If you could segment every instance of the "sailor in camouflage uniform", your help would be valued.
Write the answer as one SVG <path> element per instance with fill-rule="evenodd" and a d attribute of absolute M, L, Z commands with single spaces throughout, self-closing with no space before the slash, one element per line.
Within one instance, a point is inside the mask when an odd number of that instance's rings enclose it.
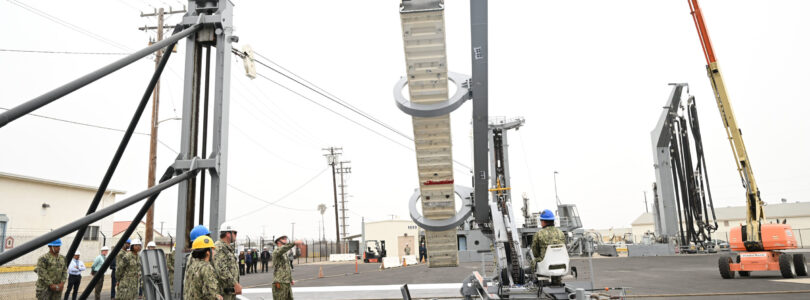
<path fill-rule="evenodd" d="M 219 292 L 225 300 L 231 300 L 235 299 L 237 295 L 241 294 L 241 286 L 239 283 L 239 272 L 237 258 L 232 244 L 236 241 L 237 232 L 234 226 L 225 221 L 220 227 L 220 240 L 215 243 L 216 250 L 213 259 L 219 285 Z"/>
<path fill-rule="evenodd" d="M 139 288 L 141 281 L 141 267 L 140 260 L 138 255 L 142 247 L 142 242 L 138 239 L 133 239 L 129 251 L 124 254 L 124 255 L 117 258 L 117 264 L 116 275 L 117 281 L 116 300 L 130 300 L 135 299 L 138 295 Z"/>
<path fill-rule="evenodd" d="M 274 266 L 273 297 L 274 300 L 293 300 L 291 285 L 295 283 L 292 279 L 291 272 L 290 260 L 288 260 L 286 253 L 296 245 L 293 243 L 288 243 L 288 239 L 287 236 L 281 236 L 275 240 L 276 246 L 272 254 L 273 266 Z"/>
<path fill-rule="evenodd" d="M 170 290 L 173 290 L 174 277 L 174 273 L 175 251 L 176 243 L 175 243 L 172 248 L 170 253 L 166 254 L 166 263 L 168 271 L 168 278 L 170 286 Z"/>
<path fill-rule="evenodd" d="M 210 262 L 213 254 L 215 253 L 214 248 L 215 246 L 211 237 L 205 236 L 200 236 L 192 243 L 192 258 L 185 272 L 183 287 L 183 299 L 206 300 L 222 300 L 223 298 L 219 293 L 219 287 L 216 272 Z"/>
<path fill-rule="evenodd" d="M 66 262 L 65 257 L 59 254 L 62 240 L 58 239 L 48 244 L 49 252 L 44 254 L 38 259 L 35 271 L 38 277 L 36 284 L 36 298 L 39 300 L 59 300 L 62 293 L 67 275 L 66 270 Z"/>
<path fill-rule="evenodd" d="M 535 234 L 532 240 L 532 250 L 534 257 L 532 265 L 533 272 L 537 263 L 542 261 L 545 255 L 545 251 L 549 245 L 560 244 L 565 244 L 565 236 L 563 232 L 554 226 L 555 215 L 550 210 L 546 209 L 541 213 L 540 218 L 542 229 Z"/>

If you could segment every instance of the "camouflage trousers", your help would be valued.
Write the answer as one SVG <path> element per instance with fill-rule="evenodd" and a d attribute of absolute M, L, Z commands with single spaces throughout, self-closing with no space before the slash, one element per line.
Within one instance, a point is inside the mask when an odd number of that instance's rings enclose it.
<path fill-rule="evenodd" d="M 39 300 L 60 300 L 61 296 L 61 290 L 60 292 L 52 291 L 46 287 L 46 288 L 41 289 L 37 288 L 36 291 L 36 299 Z"/>
<path fill-rule="evenodd" d="M 136 279 L 128 279 L 120 281 L 118 287 L 116 291 L 116 300 L 130 300 L 135 299 L 138 295 L 139 285 L 138 287 L 139 281 Z"/>
<path fill-rule="evenodd" d="M 276 300 L 291 300 L 293 299 L 291 287 L 290 283 L 274 283 L 273 286 L 272 290 L 273 294 L 273 299 Z"/>
<path fill-rule="evenodd" d="M 236 295 L 234 294 L 222 294 L 223 300 L 234 300 L 236 299 Z"/>
<path fill-rule="evenodd" d="M 171 292 L 172 291 L 173 291 L 174 276 L 174 272 L 173 271 L 169 271 L 168 274 L 168 278 Z"/>

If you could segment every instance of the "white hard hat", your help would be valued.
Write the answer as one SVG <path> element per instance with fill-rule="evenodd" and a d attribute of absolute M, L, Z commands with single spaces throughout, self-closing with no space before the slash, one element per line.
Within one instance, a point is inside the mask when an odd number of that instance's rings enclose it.
<path fill-rule="evenodd" d="M 142 245 L 142 243 L 140 239 L 132 239 L 131 244 L 131 246 L 138 245 Z"/>
<path fill-rule="evenodd" d="M 101 251 L 107 251 L 110 249 L 106 246 L 103 246 L 101 249 Z"/>
<path fill-rule="evenodd" d="M 236 227 L 229 222 L 223 222 L 220 226 L 220 232 L 237 232 Z"/>
<path fill-rule="evenodd" d="M 80 251 L 78 250 L 76 250 L 74 254 L 75 255 L 80 255 Z"/>
<path fill-rule="evenodd" d="M 156 247 L 156 245 L 154 241 L 150 241 L 147 245 L 147 247 Z"/>

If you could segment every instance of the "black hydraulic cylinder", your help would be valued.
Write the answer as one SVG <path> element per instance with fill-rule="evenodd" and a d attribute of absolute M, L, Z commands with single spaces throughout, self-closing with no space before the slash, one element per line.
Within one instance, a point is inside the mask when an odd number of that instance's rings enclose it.
<path fill-rule="evenodd" d="M 99 204 L 124 153 L 138 123 L 142 116 L 151 95 L 167 63 L 172 52 L 171 50 L 176 43 L 171 43 L 166 49 L 166 53 L 161 59 L 156 70 L 155 70 L 138 106 L 112 159 L 86 214 L 87 215 L 95 212 Z M 67 266 L 72 258 L 76 250 L 81 242 L 86 230 L 86 226 L 80 227 L 69 248 L 65 257 Z M 178 26 L 175 31 L 179 30 Z"/>
<path fill-rule="evenodd" d="M 98 271 L 92 278 L 78 299 L 82 300 L 87 299 L 95 288 L 96 283 L 104 278 L 107 269 L 123 247 L 124 244 L 140 223 L 142 219 L 159 195 L 159 192 L 149 197 L 149 198 L 130 224 L 127 228 L 124 233 L 110 252 Z M 175 171 L 174 167 L 169 167 L 161 177 L 160 182 L 164 182 L 172 177 Z"/>
<path fill-rule="evenodd" d="M 83 87 L 120 69 L 152 53 L 194 33 L 202 28 L 201 24 L 195 24 L 163 40 L 118 60 L 110 64 L 61 86 L 26 102 L 0 114 L 0 128 L 15 120 Z"/>
<path fill-rule="evenodd" d="M 43 246 L 76 230 L 82 226 L 86 226 L 113 214 L 142 200 L 179 183 L 195 176 L 200 169 L 185 172 L 173 178 L 123 200 L 117 202 L 112 205 L 86 216 L 38 237 L 26 243 L 9 250 L 0 253 L 0 266 L 36 249 Z"/>

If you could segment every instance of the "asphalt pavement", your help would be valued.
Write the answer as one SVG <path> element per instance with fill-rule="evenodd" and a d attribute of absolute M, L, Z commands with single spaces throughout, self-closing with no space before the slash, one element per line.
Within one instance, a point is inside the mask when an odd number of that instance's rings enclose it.
<path fill-rule="evenodd" d="M 663 257 L 638 257 L 592 258 L 595 273 L 590 272 L 587 258 L 572 258 L 572 265 L 578 269 L 578 281 L 590 281 L 593 273 L 596 287 L 626 288 L 631 298 L 642 299 L 810 299 L 810 276 L 793 279 L 783 279 L 779 272 L 754 272 L 749 278 L 721 279 L 716 263 L 721 254 L 706 255 L 690 255 Z M 294 299 L 401 299 L 399 288 L 402 284 L 408 284 L 414 297 L 435 297 L 446 299 L 457 297 L 460 283 L 475 270 L 491 278 L 493 270 L 482 270 L 482 263 L 464 263 L 454 268 L 427 268 L 424 264 L 381 270 L 379 263 L 323 263 L 296 264 L 292 275 L 296 283 L 293 288 Z M 270 272 L 243 275 L 240 280 L 244 287 L 244 293 L 241 299 L 272 299 L 272 267 Z M 15 294 L 11 286 L 0 287 L 0 299 L 33 299 L 33 285 L 18 286 L 19 292 Z M 106 281 L 103 299 L 109 299 L 109 281 Z"/>
<path fill-rule="evenodd" d="M 594 258 L 592 262 L 594 267 L 594 279 L 596 287 L 626 288 L 630 297 L 658 298 L 669 294 L 669 299 L 810 299 L 810 276 L 790 280 L 782 278 L 779 272 L 753 272 L 749 278 L 721 279 L 716 262 L 721 254 L 705 254 L 662 257 L 638 257 Z M 456 296 L 461 282 L 474 271 L 482 272 L 482 263 L 465 263 L 453 268 L 427 268 L 425 264 L 381 270 L 377 263 L 365 264 L 360 262 L 355 273 L 355 263 L 332 263 L 297 265 L 292 275 L 296 282 L 293 289 L 295 299 L 379 299 L 400 297 L 398 287 L 406 282 L 417 297 L 431 296 L 440 297 Z M 246 289 L 245 299 L 270 299 L 272 276 L 270 272 L 243 276 L 241 280 Z M 578 268 L 578 281 L 591 281 L 588 258 L 573 258 L 572 265 Z M 319 271 L 323 271 L 323 278 L 318 277 Z M 487 276 L 492 276 L 492 271 L 488 270 Z"/>

